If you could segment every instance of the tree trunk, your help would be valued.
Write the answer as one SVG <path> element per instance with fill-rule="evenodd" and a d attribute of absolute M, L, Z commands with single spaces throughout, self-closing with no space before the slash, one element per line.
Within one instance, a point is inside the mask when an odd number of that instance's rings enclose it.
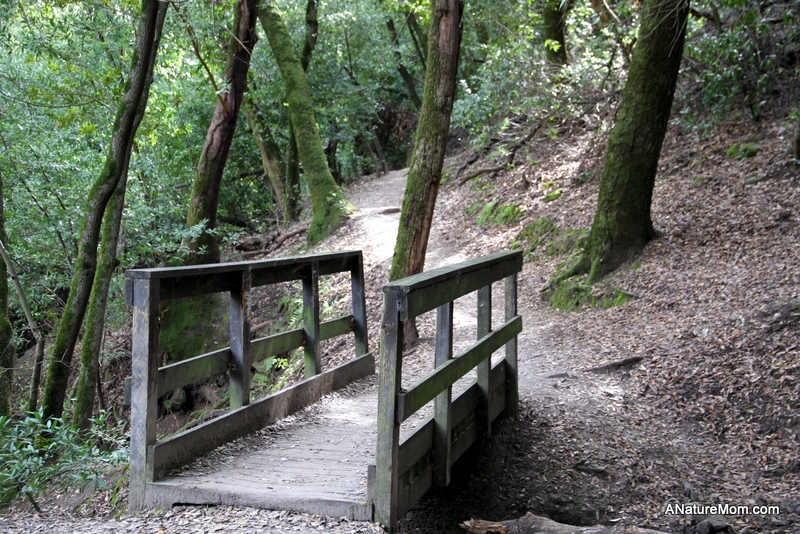
<path fill-rule="evenodd" d="M 251 102 L 245 108 L 245 114 L 249 125 L 253 133 L 261 158 L 264 171 L 267 176 L 270 186 L 274 192 L 280 215 L 281 223 L 285 225 L 290 220 L 287 205 L 287 195 L 284 180 L 284 175 L 282 171 L 278 153 L 278 148 L 270 135 L 265 139 Z"/>
<path fill-rule="evenodd" d="M 300 213 L 300 177 L 299 166 L 300 162 L 294 126 L 290 119 L 289 124 L 289 139 L 286 157 L 286 182 L 285 189 L 288 195 L 287 202 L 289 217 L 286 222 L 298 220 Z M 300 59 L 303 71 L 307 73 L 316 44 L 318 33 L 317 0 L 308 0 L 306 8 L 305 24 L 306 28 L 306 35 Z"/>
<path fill-rule="evenodd" d="M 332 232 L 338 225 L 344 213 L 344 209 L 341 194 L 329 170 L 318 131 L 305 74 L 293 42 L 280 13 L 277 8 L 271 1 L 267 1 L 262 12 L 261 21 L 279 67 L 286 89 L 290 120 L 294 129 L 299 157 L 311 195 L 313 215 L 307 234 L 308 244 L 314 244 Z"/>
<path fill-rule="evenodd" d="M 187 217 L 187 226 L 192 227 L 206 220 L 206 229 L 215 229 L 217 220 L 218 200 L 222 176 L 234 133 L 247 84 L 247 78 L 252 50 L 257 40 L 255 25 L 258 12 L 258 0 L 239 0 L 235 8 L 234 30 L 228 45 L 228 55 L 223 93 L 219 94 L 214 112 L 196 170 Z M 197 239 L 187 244 L 191 252 L 184 264 L 218 263 L 220 259 L 219 244 L 215 236 L 208 232 L 203 232 Z"/>
<path fill-rule="evenodd" d="M 565 65 L 568 61 L 567 56 L 565 36 L 565 26 L 566 18 L 569 7 L 569 2 L 558 0 L 544 0 L 543 13 L 543 25 L 544 42 L 547 60 L 550 65 L 557 66 Z"/>
<path fill-rule="evenodd" d="M 798 118 L 798 123 L 796 127 L 794 138 L 794 154 L 795 160 L 800 161 L 800 118 Z"/>
<path fill-rule="evenodd" d="M 13 372 L 15 364 L 16 348 L 13 341 L 13 331 L 8 312 L 8 286 L 7 282 L 8 272 L 5 261 L 0 261 L 0 416 L 11 416 L 13 409 Z M 0 172 L 0 240 L 6 243 L 2 176 Z"/>
<path fill-rule="evenodd" d="M 77 257 L 69 294 L 50 355 L 43 399 L 44 418 L 58 417 L 62 415 L 74 350 L 88 302 L 97 263 L 97 249 L 102 220 L 105 209 L 124 172 L 124 165 L 130 153 L 135 133 L 135 118 L 146 96 L 145 87 L 150 73 L 146 70 L 151 63 L 151 55 L 156 53 L 154 42 L 160 1 L 156 0 L 142 0 L 142 8 L 129 79 L 120 104 L 112 131 L 111 143 L 105 166 L 87 194 L 88 199 L 84 209 L 84 219 L 80 235 L 79 253 Z"/>
<path fill-rule="evenodd" d="M 645 0 L 641 9 L 641 24 L 620 106 L 609 139 L 600 187 L 597 210 L 582 261 L 573 269 L 574 273 L 589 271 L 589 284 L 612 271 L 642 251 L 647 242 L 657 236 L 651 217 L 651 202 L 659 157 L 669 118 L 683 50 L 686 19 L 689 9 L 688 0 Z"/>
<path fill-rule="evenodd" d="M 122 167 L 122 175 L 116 188 L 106 207 L 102 225 L 97 270 L 93 283 L 85 321 L 85 327 L 80 356 L 81 365 L 77 387 L 76 401 L 73 410 L 72 427 L 82 429 L 88 428 L 93 414 L 96 395 L 99 390 L 99 359 L 105 326 L 105 320 L 109 289 L 117 263 L 117 252 L 127 181 L 130 157 L 129 151 Z M 139 108 L 134 120 L 133 129 L 137 129 L 143 119 L 150 88 L 153 78 L 153 69 L 159 45 L 168 4 L 160 1 L 153 44 L 154 53 L 150 57 L 150 63 L 147 69 L 148 75 Z"/>
<path fill-rule="evenodd" d="M 427 72 L 427 61 L 429 51 L 425 48 L 424 44 L 426 41 L 426 35 L 413 11 L 404 12 L 407 24 L 413 43 L 418 54 L 424 70 Z"/>
<path fill-rule="evenodd" d="M 463 8 L 463 0 L 435 0 L 432 4 L 427 67 L 422 104 L 400 217 L 400 221 L 390 274 L 391 281 L 422 272 L 438 189 L 441 181 L 443 165 L 455 92 L 461 33 L 461 16 Z M 413 341 L 415 332 L 409 320 L 407 341 Z"/>
<path fill-rule="evenodd" d="M 397 69 L 404 83 L 409 98 L 419 112 L 422 103 L 415 86 L 413 78 L 403 63 L 399 47 L 399 38 L 393 21 L 390 17 L 386 22 L 391 39 L 395 57 L 397 61 Z"/>

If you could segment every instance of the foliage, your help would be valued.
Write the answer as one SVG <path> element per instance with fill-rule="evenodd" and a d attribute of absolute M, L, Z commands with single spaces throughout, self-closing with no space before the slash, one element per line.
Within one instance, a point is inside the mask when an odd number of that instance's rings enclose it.
<path fill-rule="evenodd" d="M 105 487 L 106 483 L 104 478 L 111 468 L 128 460 L 127 441 L 120 425 L 110 425 L 107 413 L 101 413 L 99 417 L 92 420 L 90 431 L 77 431 L 60 419 L 44 419 L 41 410 L 17 421 L 7 417 L 0 417 L 0 504 L 6 504 L 23 495 L 33 499 L 51 486 L 64 487 L 92 487 L 96 489 Z"/>
<path fill-rule="evenodd" d="M 756 119 L 761 117 L 765 104 L 783 94 L 795 99 L 800 72 L 797 51 L 800 40 L 800 6 L 796 3 L 763 3 L 734 0 L 709 1 L 694 3 L 696 17 L 690 17 L 685 52 L 687 60 L 684 67 L 685 85 L 691 84 L 681 102 L 684 111 L 700 115 L 707 109 L 718 119 L 735 110 L 744 108 Z"/>

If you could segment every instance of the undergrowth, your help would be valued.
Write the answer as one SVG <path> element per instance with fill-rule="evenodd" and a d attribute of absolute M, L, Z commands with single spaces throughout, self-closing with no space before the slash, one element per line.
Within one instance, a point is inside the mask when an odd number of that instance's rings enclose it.
<path fill-rule="evenodd" d="M 76 430 L 59 418 L 45 420 L 41 410 L 18 420 L 0 416 L 0 506 L 5 505 L 20 497 L 25 497 L 40 511 L 36 498 L 50 488 L 80 488 L 105 489 L 107 476 L 118 464 L 127 463 L 129 453 L 127 440 L 121 425 L 111 425 L 104 412 L 98 417 L 91 420 L 91 428 L 86 431 Z"/>

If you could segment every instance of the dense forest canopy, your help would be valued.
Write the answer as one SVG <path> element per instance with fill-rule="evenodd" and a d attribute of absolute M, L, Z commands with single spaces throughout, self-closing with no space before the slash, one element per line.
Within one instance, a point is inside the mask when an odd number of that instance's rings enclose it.
<path fill-rule="evenodd" d="M 0 165 L 5 185 L 8 243 L 40 322 L 52 322 L 61 290 L 66 288 L 76 254 L 76 237 L 86 189 L 102 164 L 116 100 L 120 98 L 132 44 L 139 2 L 121 0 L 101 2 L 7 2 L 2 6 L 0 93 L 2 108 Z M 598 98 L 613 98 L 620 92 L 635 39 L 638 3 L 621 2 L 598 9 L 590 2 L 570 3 L 565 26 L 569 62 L 555 70 L 546 60 L 542 10 L 538 2 L 497 0 L 466 5 L 453 127 L 471 132 L 479 142 L 503 127 L 502 120 L 510 115 L 584 114 Z M 187 253 L 181 243 L 204 228 L 185 228 L 185 208 L 197 158 L 220 84 L 234 2 L 178 2 L 168 12 L 146 115 L 136 138 L 131 165 L 119 259 L 121 268 L 175 264 Z M 335 146 L 334 162 L 345 182 L 380 168 L 379 157 L 394 169 L 406 166 L 417 113 L 397 68 L 401 61 L 421 94 L 424 75 L 424 40 L 429 11 L 423 2 L 331 1 L 318 2 L 319 35 L 307 76 L 324 146 Z M 717 113 L 751 113 L 756 119 L 773 98 L 797 99 L 797 10 L 789 3 L 724 1 L 693 4 L 675 114 L 698 123 L 709 120 L 708 108 Z M 266 180 L 251 129 L 241 116 L 220 192 L 221 237 L 229 240 L 247 229 L 267 229 L 279 223 L 273 195 Z M 288 123 L 284 86 L 265 38 L 254 49 L 247 99 L 253 103 L 257 120 L 281 152 L 286 151 Z M 299 49 L 305 38 L 305 3 L 279 2 Z M 396 40 L 386 28 L 393 21 Z"/>
<path fill-rule="evenodd" d="M 253 26 L 257 37 L 246 73 L 247 86 L 222 175 L 215 226 L 205 219 L 187 226 L 187 211 L 203 147 L 218 104 L 228 114 L 223 97 L 231 89 L 225 73 L 236 44 L 234 20 L 243 3 L 232 0 L 168 2 L 146 105 L 130 151 L 124 207 L 106 323 L 112 328 L 127 325 L 122 272 L 130 268 L 185 264 L 200 236 L 211 235 L 225 249 L 243 235 L 281 231 L 316 211 L 315 179 L 294 134 L 300 123 L 290 106 L 293 96 L 263 20 Z M 38 330 L 51 337 L 58 329 L 80 251 L 81 229 L 90 188 L 104 168 L 117 124 L 114 117 L 132 81 L 143 2 L 135 0 L 0 0 L 0 173 L 6 246 Z M 546 135 L 558 138 L 560 121 L 585 117 L 618 106 L 641 35 L 637 35 L 646 2 L 518 0 L 464 1 L 459 56 L 450 126 L 452 144 L 479 153 L 514 122 L 537 124 Z M 305 75 L 318 141 L 328 166 L 324 197 L 338 216 L 346 209 L 337 189 L 364 175 L 409 166 L 426 75 L 431 2 L 420 0 L 279 0 L 265 4 L 288 28 Z M 794 157 L 800 158 L 800 4 L 780 1 L 702 0 L 693 3 L 679 25 L 686 35 L 670 118 L 706 137 L 716 123 L 734 116 L 757 122 L 768 116 L 787 116 L 799 126 Z M 29 348 L 32 335 L 21 300 L 8 296 L 15 347 Z M 611 129 L 610 121 L 601 121 L 600 129 Z M 302 215 L 292 205 L 305 206 Z"/>

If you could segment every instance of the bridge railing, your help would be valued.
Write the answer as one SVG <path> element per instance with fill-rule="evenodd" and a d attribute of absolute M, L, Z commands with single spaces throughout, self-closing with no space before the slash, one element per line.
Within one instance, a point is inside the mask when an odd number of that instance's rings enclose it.
<path fill-rule="evenodd" d="M 379 368 L 378 438 L 375 464 L 370 473 L 370 497 L 374 504 L 375 520 L 394 531 L 398 521 L 431 486 L 447 486 L 450 480 L 450 468 L 479 436 L 490 434 L 492 421 L 504 411 L 516 418 L 518 401 L 517 384 L 517 336 L 522 330 L 522 319 L 517 313 L 517 273 L 522 269 L 522 252 L 508 251 L 415 275 L 384 286 L 384 301 Z M 406 390 L 401 389 L 403 349 L 403 323 L 433 309 L 437 310 L 435 353 L 435 369 Z M 477 343 L 453 358 L 453 300 L 476 291 L 477 295 Z M 401 443 L 400 424 L 433 399 L 435 413 Z M 505 322 L 494 330 L 492 326 L 492 283 L 505 279 Z M 477 380 L 456 398 L 452 399 L 452 385 L 477 366 Z M 505 346 L 505 358 L 492 366 L 492 353 Z"/>
<path fill-rule="evenodd" d="M 163 478 L 171 471 L 232 440 L 264 427 L 314 402 L 324 395 L 375 371 L 374 357 L 368 350 L 362 253 L 358 251 L 345 252 L 255 261 L 186 267 L 130 270 L 126 272 L 126 302 L 133 307 L 132 372 L 130 391 L 131 412 L 130 487 L 129 507 L 138 511 L 146 505 L 147 484 Z M 159 302 L 213 293 L 230 293 L 230 331 L 228 347 L 166 366 L 158 367 Z M 231 410 L 222 416 L 159 441 L 156 432 L 159 397 L 182 386 L 199 383 L 207 378 L 227 372 L 230 376 L 229 390 Z M 249 312 L 249 293 L 252 288 L 301 279 L 303 298 L 303 328 L 251 340 Z M 250 374 L 251 364 L 300 347 L 304 348 L 306 380 L 251 403 L 250 396 Z M 319 277 L 349 271 L 351 280 L 352 314 L 320 323 Z M 354 332 L 356 359 L 321 374 L 320 341 Z"/>

